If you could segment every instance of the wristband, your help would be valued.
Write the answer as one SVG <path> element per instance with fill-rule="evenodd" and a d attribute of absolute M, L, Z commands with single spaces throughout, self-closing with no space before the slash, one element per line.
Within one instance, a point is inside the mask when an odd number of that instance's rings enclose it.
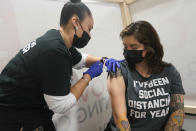
<path fill-rule="evenodd" d="M 102 57 L 100 61 L 101 62 L 104 64 L 106 59 L 109 59 L 106 57 Z"/>
<path fill-rule="evenodd" d="M 90 80 L 86 78 L 84 76 L 81 78 L 87 82 L 87 85 L 89 85 Z"/>

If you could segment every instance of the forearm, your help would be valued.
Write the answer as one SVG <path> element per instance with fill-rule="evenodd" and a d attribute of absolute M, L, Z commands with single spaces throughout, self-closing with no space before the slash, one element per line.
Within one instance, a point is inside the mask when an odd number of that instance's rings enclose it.
<path fill-rule="evenodd" d="M 88 83 L 90 82 L 91 78 L 90 75 L 86 74 L 85 73 L 84 77 L 89 80 L 90 81 L 89 82 L 86 81 L 85 80 L 81 78 L 73 87 L 72 85 L 71 92 L 76 98 L 77 100 L 78 101 L 81 96 L 88 85 Z"/>
<path fill-rule="evenodd" d="M 173 112 L 170 116 L 168 121 L 165 127 L 165 131 L 180 131 L 182 128 L 183 123 L 184 119 L 184 111 L 182 110 L 178 110 L 174 112 Z"/>
<path fill-rule="evenodd" d="M 101 60 L 101 57 L 91 56 L 93 55 L 88 55 L 86 59 L 86 67 L 90 67 L 92 64 L 96 63 L 96 62 Z"/>
<path fill-rule="evenodd" d="M 184 120 L 184 99 L 183 95 L 174 95 L 172 96 L 171 97 L 171 102 L 170 106 L 171 110 L 170 108 L 171 111 L 168 121 L 165 127 L 165 131 L 180 131 L 182 128 Z"/>
<path fill-rule="evenodd" d="M 117 128 L 118 131 L 131 131 L 131 128 L 128 120 L 126 116 L 126 114 L 118 115 L 113 114 L 114 118 Z"/>

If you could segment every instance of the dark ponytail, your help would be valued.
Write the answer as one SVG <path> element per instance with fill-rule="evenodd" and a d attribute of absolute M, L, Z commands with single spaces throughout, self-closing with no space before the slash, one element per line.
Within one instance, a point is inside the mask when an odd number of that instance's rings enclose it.
<path fill-rule="evenodd" d="M 91 16 L 92 15 L 90 10 L 85 4 L 80 1 L 82 0 L 70 0 L 70 2 L 67 2 L 62 9 L 60 20 L 60 26 L 65 26 L 68 22 L 70 18 L 74 15 L 77 15 L 79 17 L 80 21 L 83 21 L 84 19 L 87 15 Z"/>
<path fill-rule="evenodd" d="M 70 2 L 75 3 L 81 3 L 81 0 L 70 0 Z"/>

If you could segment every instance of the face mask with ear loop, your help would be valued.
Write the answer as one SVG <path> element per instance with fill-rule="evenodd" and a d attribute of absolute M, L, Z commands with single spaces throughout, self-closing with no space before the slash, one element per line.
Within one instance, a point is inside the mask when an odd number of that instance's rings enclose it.
<path fill-rule="evenodd" d="M 75 47 L 80 49 L 85 47 L 88 43 L 91 38 L 87 32 L 83 30 L 83 28 L 81 24 L 80 25 L 83 31 L 82 37 L 80 39 L 77 35 L 76 32 L 78 29 L 78 27 L 75 28 L 75 32 L 72 45 Z"/>
<path fill-rule="evenodd" d="M 142 55 L 142 54 L 144 50 L 130 50 L 124 49 L 124 53 L 123 54 L 125 58 L 125 59 L 128 63 L 129 64 L 136 64 L 142 62 L 144 59 Z"/>

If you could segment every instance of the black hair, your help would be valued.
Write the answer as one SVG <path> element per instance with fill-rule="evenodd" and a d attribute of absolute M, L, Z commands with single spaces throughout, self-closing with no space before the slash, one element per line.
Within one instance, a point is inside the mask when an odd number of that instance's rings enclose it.
<path fill-rule="evenodd" d="M 60 22 L 60 26 L 65 26 L 68 22 L 70 18 L 74 15 L 77 15 L 79 17 L 80 21 L 83 21 L 84 19 L 87 15 L 91 16 L 92 15 L 90 10 L 85 4 L 80 1 L 82 0 L 70 0 L 70 2 L 67 2 L 62 9 L 61 13 Z"/>

